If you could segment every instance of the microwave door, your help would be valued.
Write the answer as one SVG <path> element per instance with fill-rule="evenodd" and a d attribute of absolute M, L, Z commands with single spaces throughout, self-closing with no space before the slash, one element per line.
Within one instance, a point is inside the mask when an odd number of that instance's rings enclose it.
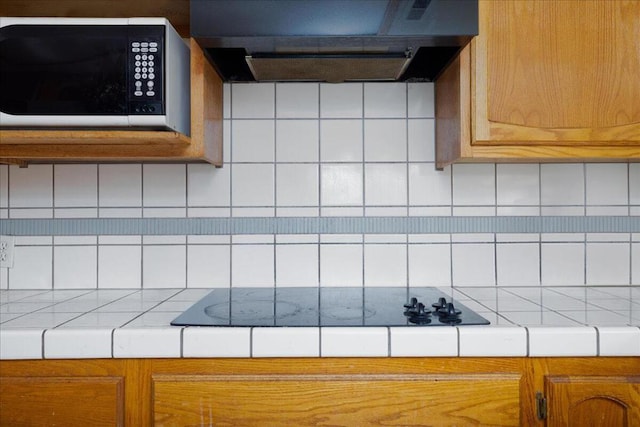
<path fill-rule="evenodd" d="M 0 110 L 3 114 L 3 125 L 28 126 L 35 123 L 39 126 L 128 126 L 127 88 L 127 64 L 128 46 L 127 27 L 118 25 L 93 26 L 61 25 L 15 25 L 3 28 L 0 40 Z"/>

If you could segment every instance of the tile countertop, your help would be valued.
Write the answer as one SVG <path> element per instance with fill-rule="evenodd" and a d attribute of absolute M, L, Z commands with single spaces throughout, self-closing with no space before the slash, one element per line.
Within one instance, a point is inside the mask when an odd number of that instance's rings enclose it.
<path fill-rule="evenodd" d="M 490 326 L 426 327 L 176 327 L 168 325 L 179 314 L 208 293 L 211 289 L 33 290 L 0 290 L 0 359 L 219 357 L 459 357 L 556 356 L 640 356 L 640 286 L 602 287 L 461 287 L 440 289 L 491 321 Z"/>

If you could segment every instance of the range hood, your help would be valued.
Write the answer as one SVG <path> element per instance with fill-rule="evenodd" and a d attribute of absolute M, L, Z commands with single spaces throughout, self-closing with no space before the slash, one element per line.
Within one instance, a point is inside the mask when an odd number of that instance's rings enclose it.
<path fill-rule="evenodd" d="M 224 81 L 434 81 L 442 70 L 478 32 L 478 0 L 191 0 L 191 34 L 205 50 Z"/>

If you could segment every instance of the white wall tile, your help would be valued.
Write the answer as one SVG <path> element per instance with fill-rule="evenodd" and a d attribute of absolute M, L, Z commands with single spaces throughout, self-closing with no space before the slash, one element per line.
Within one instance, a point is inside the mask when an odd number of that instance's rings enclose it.
<path fill-rule="evenodd" d="M 354 244 L 323 244 L 320 249 L 320 283 L 324 286 L 361 286 L 363 283 L 363 273 L 362 269 L 363 261 L 363 249 L 362 245 Z"/>
<path fill-rule="evenodd" d="M 225 328 L 191 327 L 184 329 L 183 336 L 183 357 L 250 357 L 251 339 L 251 328 Z"/>
<path fill-rule="evenodd" d="M 9 289 L 52 289 L 53 285 L 53 249 L 49 246 L 16 246 L 13 261 L 13 268 L 9 268 Z"/>
<path fill-rule="evenodd" d="M 529 339 L 529 356 L 533 357 L 576 356 L 597 356 L 597 337 L 595 328 L 589 327 L 528 327 Z"/>
<path fill-rule="evenodd" d="M 434 91 L 435 83 L 407 83 L 408 103 L 408 117 L 413 118 L 424 118 L 426 117 L 431 118 L 435 117 L 434 99 Z"/>
<path fill-rule="evenodd" d="M 322 120 L 320 123 L 320 140 L 321 160 L 324 162 L 362 161 L 363 157 L 363 122 L 360 120 Z"/>
<path fill-rule="evenodd" d="M 586 203 L 589 205 L 627 205 L 629 192 L 628 182 L 628 165 L 621 163 L 617 163 L 603 164 L 596 163 L 592 164 L 585 164 L 586 182 Z"/>
<path fill-rule="evenodd" d="M 364 157 L 365 161 L 407 161 L 407 127 L 406 120 L 397 120 L 382 119 L 378 120 L 364 120 Z"/>
<path fill-rule="evenodd" d="M 276 167 L 276 198 L 278 206 L 319 206 L 319 176 L 318 165 L 314 164 L 278 164 Z"/>
<path fill-rule="evenodd" d="M 97 206 L 97 165 L 81 165 L 55 165 L 54 170 L 54 202 L 56 207 L 86 207 Z"/>
<path fill-rule="evenodd" d="M 276 247 L 276 286 L 318 286 L 319 264 L 318 244 L 278 244 Z"/>
<path fill-rule="evenodd" d="M 629 203 L 635 205 L 640 205 L 640 163 L 630 163 L 629 166 L 629 194 L 630 198 Z"/>
<path fill-rule="evenodd" d="M 586 280 L 588 285 L 622 285 L 630 283 L 630 247 L 629 243 L 587 243 L 586 252 Z"/>
<path fill-rule="evenodd" d="M 227 119 L 231 117 L 231 83 L 227 82 L 223 83 L 223 118 Z"/>
<path fill-rule="evenodd" d="M 147 245 L 143 247 L 143 279 L 142 283 L 144 288 L 178 288 L 186 286 L 186 249 L 184 245 Z"/>
<path fill-rule="evenodd" d="M 53 269 L 54 277 L 54 289 L 88 289 L 97 287 L 97 246 L 54 246 L 54 265 Z"/>
<path fill-rule="evenodd" d="M 544 205 L 583 205 L 585 200 L 584 173 L 584 164 L 542 164 L 540 167 L 541 191 L 541 203 Z"/>
<path fill-rule="evenodd" d="M 541 243 L 541 283 L 548 286 L 559 285 L 580 285 L 585 283 L 585 245 L 582 243 Z"/>
<path fill-rule="evenodd" d="M 319 117 L 319 85 L 315 83 L 276 83 L 276 117 L 281 118 L 315 118 Z"/>
<path fill-rule="evenodd" d="M 320 84 L 320 115 L 324 118 L 361 118 L 363 115 L 363 83 L 342 83 L 340 84 Z"/>
<path fill-rule="evenodd" d="M 459 286 L 487 286 L 495 284 L 495 269 L 494 244 L 471 243 L 466 244 L 452 244 L 452 276 L 453 284 Z"/>
<path fill-rule="evenodd" d="M 369 327 L 365 328 L 351 327 L 337 327 L 333 328 L 321 328 L 320 332 L 321 336 L 321 357 L 387 357 L 389 353 L 388 337 L 389 333 L 387 328 L 379 327 Z"/>
<path fill-rule="evenodd" d="M 321 167 L 321 204 L 327 206 L 347 206 L 362 205 L 363 201 L 363 168 L 361 164 L 323 164 Z"/>
<path fill-rule="evenodd" d="M 214 206 L 230 206 L 230 168 L 226 167 L 218 168 L 208 164 L 189 164 L 187 167 L 187 185 L 188 205 L 205 207 Z"/>
<path fill-rule="evenodd" d="M 53 207 L 53 167 L 50 165 L 32 165 L 27 168 L 21 168 L 14 166 L 9 166 L 9 204 L 10 208 Z"/>
<path fill-rule="evenodd" d="M 409 286 L 451 286 L 451 245 L 447 243 L 445 244 L 410 244 L 408 247 L 408 262 Z"/>
<path fill-rule="evenodd" d="M 106 164 L 104 165 L 99 165 L 99 203 L 101 207 L 124 207 L 141 206 L 142 202 L 142 166 L 135 164 Z"/>
<path fill-rule="evenodd" d="M 408 150 L 408 160 L 413 162 L 418 161 L 427 161 L 431 162 L 435 161 L 435 119 L 410 119 L 407 124 Z"/>
<path fill-rule="evenodd" d="M 275 124 L 273 120 L 234 120 L 232 123 L 232 156 L 233 162 L 273 162 L 275 158 Z"/>
<path fill-rule="evenodd" d="M 452 202 L 451 177 L 451 167 L 441 171 L 436 171 L 433 163 L 415 163 L 409 165 L 409 203 L 411 206 L 422 205 L 441 205 L 450 206 Z"/>
<path fill-rule="evenodd" d="M 631 283 L 635 285 L 640 285 L 640 243 L 632 243 L 632 257 L 631 262 L 632 266 L 632 270 L 631 275 L 632 273 Z"/>
<path fill-rule="evenodd" d="M 407 282 L 407 249 L 405 244 L 366 244 L 364 248 L 364 280 L 365 286 L 406 286 Z"/>
<path fill-rule="evenodd" d="M 193 244 L 188 246 L 187 259 L 187 287 L 230 287 L 230 245 L 197 245 Z"/>
<path fill-rule="evenodd" d="M 496 173 L 497 189 L 497 203 L 500 205 L 538 205 L 540 202 L 540 187 L 539 166 L 536 164 L 498 164 Z"/>
<path fill-rule="evenodd" d="M 123 246 L 125 245 L 101 245 L 98 249 L 98 288 L 141 288 L 142 276 L 141 270 L 142 262 L 142 251 L 141 246 L 137 245 Z"/>
<path fill-rule="evenodd" d="M 540 267 L 539 269 L 540 247 L 538 243 L 504 243 L 496 245 L 497 269 L 497 284 L 500 286 L 535 286 L 540 284 Z"/>
<path fill-rule="evenodd" d="M 232 118 L 273 118 L 275 115 L 275 85 L 272 83 L 235 83 L 231 85 L 231 112 Z"/>
<path fill-rule="evenodd" d="M 505 327 L 495 326 L 490 328 L 482 328 L 470 327 L 458 328 L 459 334 L 459 355 L 463 357 L 522 357 L 527 356 L 527 332 L 525 328 L 515 327 Z"/>
<path fill-rule="evenodd" d="M 368 118 L 378 118 L 382 117 L 389 118 L 393 117 L 398 118 L 404 118 L 407 114 L 407 88 L 406 84 L 400 83 L 364 83 L 364 116 Z"/>
<path fill-rule="evenodd" d="M 276 160 L 279 162 L 318 162 L 319 153 L 319 124 L 318 120 L 280 120 L 276 122 Z"/>
<path fill-rule="evenodd" d="M 252 333 L 252 357 L 318 357 L 320 354 L 320 328 L 314 327 L 301 327 L 297 328 L 253 328 Z"/>
<path fill-rule="evenodd" d="M 458 356 L 458 329 L 453 327 L 429 328 L 419 328 L 391 327 L 390 332 L 391 347 L 390 356 L 395 357 L 454 357 Z"/>
<path fill-rule="evenodd" d="M 8 195 L 9 191 L 9 166 L 5 165 L 0 165 L 0 208 L 7 208 L 9 205 Z"/>
<path fill-rule="evenodd" d="M 365 205 L 370 206 L 384 206 L 407 205 L 407 168 L 406 164 L 365 164 Z"/>
<path fill-rule="evenodd" d="M 269 244 L 258 245 L 242 244 L 234 244 L 232 247 L 232 267 L 231 274 L 232 286 L 274 286 L 274 246 Z"/>
<path fill-rule="evenodd" d="M 232 181 L 232 204 L 235 206 L 274 206 L 274 165 L 270 164 L 234 164 L 231 171 Z"/>
<path fill-rule="evenodd" d="M 495 205 L 496 201 L 495 170 L 495 166 L 491 164 L 457 164 L 453 166 L 453 201 L 454 205 Z"/>
<path fill-rule="evenodd" d="M 182 164 L 145 164 L 143 167 L 143 203 L 145 207 L 184 207 L 186 203 L 186 165 Z"/>

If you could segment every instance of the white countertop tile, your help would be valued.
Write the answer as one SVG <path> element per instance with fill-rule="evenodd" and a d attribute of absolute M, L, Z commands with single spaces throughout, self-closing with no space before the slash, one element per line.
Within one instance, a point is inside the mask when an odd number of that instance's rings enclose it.
<path fill-rule="evenodd" d="M 244 358 L 251 357 L 251 328 L 235 327 L 222 327 L 218 328 L 204 327 L 188 327 L 183 330 L 182 344 L 183 342 L 183 357 L 240 357 Z"/>
<path fill-rule="evenodd" d="M 529 356 L 540 357 L 575 356 L 598 356 L 598 346 L 596 329 L 592 327 L 528 327 L 529 339 Z"/>
<path fill-rule="evenodd" d="M 492 323 L 487 326 L 438 327 L 314 327 L 310 328 L 172 327 L 170 321 L 213 289 L 160 289 L 0 290 L 0 359 L 75 357 L 315 357 L 390 356 L 394 357 L 519 356 L 640 356 L 640 286 L 559 287 L 488 287 L 444 288 L 458 301 L 475 310 Z"/>

